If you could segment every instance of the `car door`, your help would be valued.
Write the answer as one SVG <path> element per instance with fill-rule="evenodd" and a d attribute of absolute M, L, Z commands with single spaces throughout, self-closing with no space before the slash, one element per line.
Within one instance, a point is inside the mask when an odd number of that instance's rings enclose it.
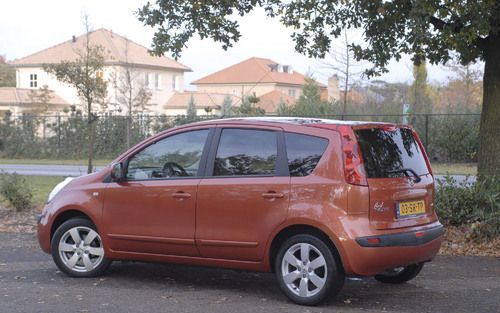
<path fill-rule="evenodd" d="M 197 189 L 204 167 L 207 143 L 211 137 L 211 129 L 197 129 L 188 131 L 178 132 L 158 140 L 128 158 L 126 164 L 126 179 L 120 182 L 112 182 L 106 190 L 103 217 L 105 221 L 109 246 L 113 250 L 126 252 L 164 254 L 191 256 L 199 256 L 194 242 L 195 228 L 195 213 L 197 197 Z"/>
<path fill-rule="evenodd" d="M 271 232 L 286 219 L 288 205 L 290 180 L 284 152 L 284 141 L 281 129 L 275 128 L 264 128 L 226 127 L 217 130 L 208 160 L 206 176 L 200 183 L 198 191 L 198 200 L 196 220 L 196 240 L 201 256 L 209 258 L 257 261 L 262 259 Z"/>

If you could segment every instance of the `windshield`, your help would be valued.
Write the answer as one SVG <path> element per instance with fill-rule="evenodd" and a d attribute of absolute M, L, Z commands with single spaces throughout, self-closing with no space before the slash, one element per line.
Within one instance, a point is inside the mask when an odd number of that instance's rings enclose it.
<path fill-rule="evenodd" d="M 418 175 L 424 175 L 429 173 L 423 153 L 418 143 L 414 137 L 411 129 L 405 128 L 397 128 L 393 130 L 387 130 L 380 128 L 373 128 L 369 129 L 361 129 L 355 131 L 361 151 L 365 166 L 366 173 L 368 178 L 376 178 L 399 177 L 409 174 L 405 170 L 411 170 Z"/>

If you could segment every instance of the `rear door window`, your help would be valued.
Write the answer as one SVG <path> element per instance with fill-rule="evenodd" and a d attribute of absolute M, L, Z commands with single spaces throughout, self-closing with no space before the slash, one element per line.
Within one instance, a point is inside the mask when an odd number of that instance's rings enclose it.
<path fill-rule="evenodd" d="M 274 175 L 276 166 L 277 156 L 277 133 L 273 131 L 246 129 L 223 129 L 221 135 L 215 161 L 214 171 L 213 176 L 239 176 L 262 175 Z"/>
<path fill-rule="evenodd" d="M 285 139 L 290 176 L 307 176 L 313 171 L 321 158 L 328 144 L 328 139 L 307 135 L 291 133 L 285 133 Z"/>
<path fill-rule="evenodd" d="M 387 130 L 380 128 L 372 128 L 370 129 L 360 129 L 355 131 L 361 151 L 365 166 L 366 173 L 368 178 L 377 178 L 400 177 L 407 174 L 412 175 L 404 170 L 409 169 L 413 171 L 418 175 L 424 175 L 429 173 L 423 153 L 411 129 L 405 128 L 396 128 L 393 130 Z"/>

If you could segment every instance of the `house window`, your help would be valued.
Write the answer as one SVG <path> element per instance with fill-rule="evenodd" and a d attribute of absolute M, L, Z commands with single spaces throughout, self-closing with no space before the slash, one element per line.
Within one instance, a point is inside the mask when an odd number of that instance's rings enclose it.
<path fill-rule="evenodd" d="M 30 87 L 33 88 L 37 88 L 38 84 L 37 79 L 37 74 L 30 74 Z"/>
<path fill-rule="evenodd" d="M 96 73 L 96 77 L 100 79 L 103 79 L 104 78 L 104 74 L 103 71 L 97 71 Z"/>
<path fill-rule="evenodd" d="M 150 81 L 150 73 L 146 72 L 144 78 L 144 87 L 149 89 L 150 87 L 151 82 Z"/>
<path fill-rule="evenodd" d="M 172 90 L 173 90 L 177 91 L 179 88 L 179 77 L 177 75 L 173 75 L 172 78 Z"/>
<path fill-rule="evenodd" d="M 290 97 L 294 97 L 295 99 L 296 94 L 296 90 L 294 89 L 290 89 L 288 90 L 288 94 Z"/>
<path fill-rule="evenodd" d="M 155 73 L 154 76 L 154 88 L 157 90 L 161 89 L 160 88 L 160 75 L 157 73 Z"/>

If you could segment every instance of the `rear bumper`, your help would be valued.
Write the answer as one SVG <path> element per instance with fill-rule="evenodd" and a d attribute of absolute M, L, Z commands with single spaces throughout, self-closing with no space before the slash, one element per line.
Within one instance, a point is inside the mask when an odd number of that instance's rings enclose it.
<path fill-rule="evenodd" d="M 345 256 L 348 261 L 348 268 L 345 273 L 349 275 L 372 276 L 378 274 L 388 269 L 398 267 L 429 261 L 435 257 L 441 246 L 444 231 L 443 226 L 438 222 L 436 222 L 425 227 L 418 227 L 409 231 L 359 237 L 346 240 L 343 245 Z"/>
<path fill-rule="evenodd" d="M 356 242 L 362 247 L 396 247 L 419 246 L 423 245 L 434 240 L 438 238 L 444 234 L 444 229 L 442 225 L 439 225 L 431 228 L 415 231 L 400 233 L 383 235 L 362 237 L 356 238 Z"/>

